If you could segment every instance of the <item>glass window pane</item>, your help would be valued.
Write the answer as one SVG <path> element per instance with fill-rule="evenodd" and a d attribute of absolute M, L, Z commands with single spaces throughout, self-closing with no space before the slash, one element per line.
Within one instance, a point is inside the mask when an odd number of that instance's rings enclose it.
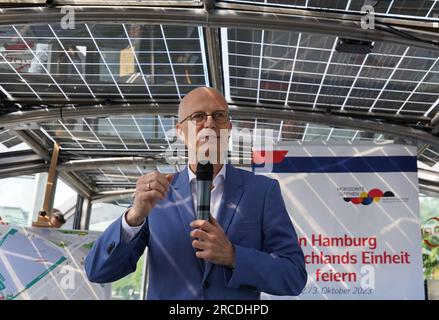
<path fill-rule="evenodd" d="M 119 280 L 112 283 L 112 299 L 119 300 L 136 300 L 141 299 L 141 288 L 144 265 L 144 258 L 142 254 L 138 261 L 136 271 Z M 120 201 L 113 203 L 97 203 L 93 204 L 91 212 L 89 230 L 103 232 L 110 224 L 121 216 L 129 202 Z"/>
<path fill-rule="evenodd" d="M 439 280 L 439 229 L 439 217 L 437 209 L 439 206 L 439 198 L 427 197 L 420 197 L 420 211 L 422 235 L 423 239 L 422 243 L 422 247 L 424 267 L 424 278 L 427 280 Z"/>
<path fill-rule="evenodd" d="M 27 226 L 31 224 L 27 222 L 32 212 L 33 202 L 35 191 L 35 175 L 30 175 L 28 176 L 24 176 L 2 179 L 0 179 L 0 217 L 3 222 L 18 226 Z M 28 201 L 23 201 L 23 199 L 28 199 Z"/>

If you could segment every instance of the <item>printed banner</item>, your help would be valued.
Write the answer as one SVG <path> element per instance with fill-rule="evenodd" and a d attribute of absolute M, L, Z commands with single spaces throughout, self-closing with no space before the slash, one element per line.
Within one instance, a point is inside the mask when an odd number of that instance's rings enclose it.
<path fill-rule="evenodd" d="M 307 285 L 299 299 L 424 299 L 424 288 L 423 277 L 416 148 L 399 145 L 307 145 L 291 143 L 280 146 L 274 151 L 255 150 L 253 171 L 276 178 L 280 182 L 286 206 L 298 234 L 300 244 L 304 252 L 309 276 Z M 265 298 L 275 299 L 279 297 L 265 295 Z"/>

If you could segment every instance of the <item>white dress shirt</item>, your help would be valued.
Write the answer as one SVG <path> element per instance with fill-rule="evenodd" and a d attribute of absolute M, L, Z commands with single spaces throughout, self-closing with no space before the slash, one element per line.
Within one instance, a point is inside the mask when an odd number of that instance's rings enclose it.
<path fill-rule="evenodd" d="M 211 199 L 210 205 L 211 209 L 211 213 L 214 218 L 217 218 L 217 216 L 223 193 L 224 189 L 224 184 L 226 172 L 226 165 L 223 165 L 219 172 L 214 178 L 212 182 Z M 133 227 L 128 224 L 126 220 L 126 214 L 128 210 L 124 212 L 122 220 L 122 241 L 126 243 L 133 239 L 141 229 L 144 223 L 144 222 L 139 226 Z M 197 204 L 197 191 L 196 176 L 188 165 L 189 184 L 190 184 L 194 208 L 196 210 Z"/>

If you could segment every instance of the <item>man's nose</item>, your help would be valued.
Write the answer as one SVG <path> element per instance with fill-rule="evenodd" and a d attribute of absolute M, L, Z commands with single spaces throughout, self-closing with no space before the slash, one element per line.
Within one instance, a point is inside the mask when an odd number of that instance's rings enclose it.
<path fill-rule="evenodd" d="M 206 120 L 204 124 L 204 128 L 211 128 L 211 129 L 216 127 L 216 124 L 214 120 L 212 115 L 207 115 L 207 116 Z"/>

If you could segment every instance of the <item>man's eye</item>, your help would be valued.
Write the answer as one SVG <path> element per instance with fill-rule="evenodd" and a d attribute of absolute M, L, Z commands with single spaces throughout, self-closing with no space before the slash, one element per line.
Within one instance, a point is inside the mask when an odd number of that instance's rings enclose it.
<path fill-rule="evenodd" d="M 194 114 L 192 117 L 192 119 L 196 121 L 200 121 L 204 120 L 205 116 L 203 113 L 196 113 L 198 114 Z"/>
<path fill-rule="evenodd" d="M 218 112 L 214 113 L 213 117 L 217 120 L 222 120 L 226 119 L 226 114 L 222 112 Z"/>

